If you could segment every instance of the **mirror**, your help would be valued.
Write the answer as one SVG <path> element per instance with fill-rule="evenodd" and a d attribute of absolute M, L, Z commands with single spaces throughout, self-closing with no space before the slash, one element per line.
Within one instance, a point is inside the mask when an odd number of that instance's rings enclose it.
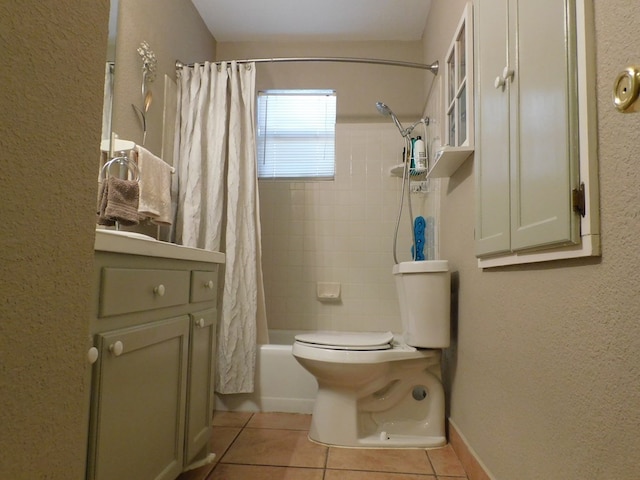
<path fill-rule="evenodd" d="M 112 128 L 112 115 L 115 69 L 115 46 L 117 30 L 117 22 L 118 0 L 111 0 L 108 33 L 107 55 L 105 65 L 105 76 L 102 123 L 101 147 L 104 151 L 104 143 L 110 141 Z"/>
<path fill-rule="evenodd" d="M 143 146 L 151 152 L 172 165 L 172 144 L 174 124 L 171 109 L 175 111 L 176 86 L 175 61 L 179 59 L 188 63 L 205 59 L 214 59 L 216 55 L 216 42 L 190 0 L 111 0 L 110 51 L 115 62 L 111 126 L 104 134 L 107 138 L 112 131 L 122 140 L 127 140 Z M 152 83 L 147 82 L 144 95 L 141 88 L 143 81 L 143 55 L 137 51 L 143 42 L 147 43 L 157 59 L 155 78 Z M 145 112 L 146 137 L 144 133 L 143 122 L 138 110 Z"/>

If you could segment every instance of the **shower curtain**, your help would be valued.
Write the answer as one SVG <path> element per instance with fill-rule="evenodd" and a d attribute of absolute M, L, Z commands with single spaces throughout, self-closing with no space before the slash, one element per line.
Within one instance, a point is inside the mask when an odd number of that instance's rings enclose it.
<path fill-rule="evenodd" d="M 224 252 L 226 256 L 221 314 L 218 330 L 216 377 L 216 390 L 220 393 L 248 393 L 254 390 L 255 363 L 257 343 L 268 343 L 261 264 L 261 249 L 257 182 L 254 109 L 255 99 L 255 64 L 238 64 L 234 62 L 210 63 L 181 68 L 178 90 L 178 107 L 174 161 L 177 172 L 172 198 L 177 199 L 174 237 L 176 242 L 189 246 Z"/>

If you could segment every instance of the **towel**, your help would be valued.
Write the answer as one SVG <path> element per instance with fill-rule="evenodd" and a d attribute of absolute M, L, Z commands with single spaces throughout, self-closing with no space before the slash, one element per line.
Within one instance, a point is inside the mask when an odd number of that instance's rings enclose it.
<path fill-rule="evenodd" d="M 170 165 L 141 146 L 136 146 L 135 151 L 137 155 L 137 160 L 139 172 L 139 197 L 138 212 L 142 218 L 149 217 L 153 223 L 160 225 L 171 225 L 171 175 L 174 170 Z"/>
<path fill-rule="evenodd" d="M 107 203 L 107 199 L 108 181 L 100 181 L 98 189 L 97 208 L 97 223 L 101 225 L 110 226 L 115 225 L 115 221 L 110 219 L 106 217 L 105 211 Z"/>
<path fill-rule="evenodd" d="M 137 181 L 120 179 L 112 176 L 107 179 L 105 190 L 106 204 L 104 208 L 104 215 L 100 216 L 125 226 L 137 225 L 139 223 L 138 206 L 139 190 Z"/>

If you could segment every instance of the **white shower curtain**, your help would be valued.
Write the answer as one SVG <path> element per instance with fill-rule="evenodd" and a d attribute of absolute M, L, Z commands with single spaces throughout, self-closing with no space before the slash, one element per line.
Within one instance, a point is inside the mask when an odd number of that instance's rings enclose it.
<path fill-rule="evenodd" d="M 235 61 L 184 67 L 181 71 L 178 90 L 178 113 L 176 121 L 175 164 L 178 173 L 174 187 L 176 202 L 175 241 L 184 245 L 224 252 L 226 256 L 221 315 L 218 330 L 216 377 L 216 390 L 220 393 L 244 393 L 253 391 L 257 342 L 268 344 L 262 279 L 256 160 L 254 107 L 255 101 L 255 63 L 237 65 Z"/>

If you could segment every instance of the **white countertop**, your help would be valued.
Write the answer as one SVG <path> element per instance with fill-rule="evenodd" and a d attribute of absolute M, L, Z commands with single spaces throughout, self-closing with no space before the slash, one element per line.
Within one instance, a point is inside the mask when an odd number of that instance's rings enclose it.
<path fill-rule="evenodd" d="M 131 232 L 100 229 L 96 229 L 95 250 L 100 251 L 175 259 L 197 261 L 216 263 L 225 263 L 225 256 L 223 253 L 173 244 L 156 240 L 151 237 L 142 234 Z"/>

